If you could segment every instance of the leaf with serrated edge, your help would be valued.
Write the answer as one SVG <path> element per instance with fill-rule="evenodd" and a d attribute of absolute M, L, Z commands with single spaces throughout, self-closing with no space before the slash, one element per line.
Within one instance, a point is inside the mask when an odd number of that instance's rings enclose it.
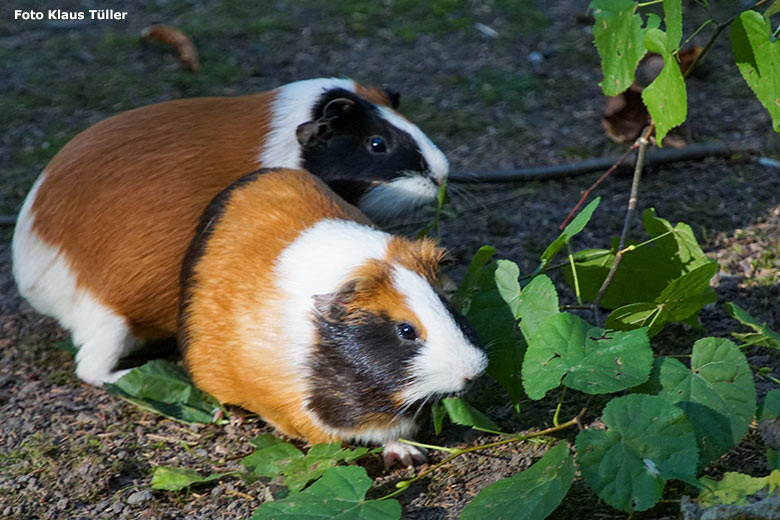
<path fill-rule="evenodd" d="M 645 329 L 626 332 L 609 332 L 589 324 L 580 318 L 568 313 L 560 313 L 549 318 L 539 327 L 528 347 L 523 364 L 523 384 L 529 397 L 540 400 L 550 390 L 562 384 L 568 387 L 590 394 L 598 394 L 615 392 L 641 384 L 649 377 L 653 359 Z"/>
<path fill-rule="evenodd" d="M 183 369 L 177 365 L 164 360 L 152 360 L 141 366 L 134 368 L 114 383 L 103 385 L 109 392 L 119 395 L 144 408 L 172 418 L 187 422 L 206 423 L 213 423 L 213 412 L 219 407 L 219 403 L 212 397 L 194 386 Z"/>
<path fill-rule="evenodd" d="M 780 132 L 780 42 L 772 38 L 772 29 L 769 20 L 756 11 L 746 10 L 731 25 L 731 38 L 732 50 L 737 66 L 745 80 L 761 103 L 769 112 L 773 122 L 773 127 L 776 132 Z"/>
<path fill-rule="evenodd" d="M 255 451 L 241 460 L 241 464 L 245 466 L 249 472 L 259 477 L 264 477 L 273 478 L 281 474 L 283 466 L 295 459 L 303 457 L 303 453 L 294 446 L 270 434 L 263 434 L 249 441 L 255 447 Z"/>
<path fill-rule="evenodd" d="M 764 323 L 759 323 L 759 321 L 745 310 L 733 302 L 726 303 L 726 305 L 730 315 L 741 323 L 755 330 L 757 334 L 752 334 L 732 333 L 732 335 L 748 343 L 755 345 L 780 349 L 780 334 L 771 329 Z"/>
<path fill-rule="evenodd" d="M 508 478 L 501 480 L 482 490 L 461 513 L 460 520 L 508 519 L 525 520 L 544 519 L 562 502 L 573 480 L 575 472 L 574 462 L 565 440 L 552 448 L 537 462 L 528 469 Z"/>
<path fill-rule="evenodd" d="M 488 417 L 461 398 L 443 398 L 442 402 L 452 422 L 459 425 L 474 427 L 493 431 L 497 431 L 501 429 Z"/>
<path fill-rule="evenodd" d="M 678 49 L 682 36 L 682 4 L 681 0 L 663 0 L 664 18 L 667 36 L 666 41 L 666 49 L 670 53 Z"/>
<path fill-rule="evenodd" d="M 648 49 L 662 55 L 664 62 L 664 67 L 658 76 L 642 92 L 642 99 L 656 126 L 656 141 L 659 147 L 669 130 L 683 123 L 687 116 L 687 96 L 685 82 L 678 63 L 675 58 L 666 48 L 667 42 L 666 34 L 657 29 L 649 29 L 646 34 L 644 42 Z"/>
<path fill-rule="evenodd" d="M 557 292 L 551 279 L 545 275 L 540 275 L 531 280 L 522 290 L 520 295 L 516 318 L 520 318 L 520 328 L 527 342 L 533 336 L 540 325 L 549 317 L 559 313 L 559 305 Z"/>
<path fill-rule="evenodd" d="M 452 305 L 463 313 L 467 313 L 470 300 L 470 295 L 478 283 L 482 270 L 487 263 L 496 253 L 496 247 L 485 245 L 478 250 L 473 257 L 467 269 L 467 271 L 453 299 Z"/>
<path fill-rule="evenodd" d="M 665 251 L 681 263 L 685 273 L 703 265 L 711 263 L 710 259 L 706 257 L 689 225 L 679 222 L 674 226 L 667 220 L 657 216 L 654 208 L 647 208 L 642 215 L 642 223 L 649 236 L 655 238 L 673 230 L 673 233 L 658 239 L 654 242 L 655 246 Z"/>
<path fill-rule="evenodd" d="M 588 429 L 581 431 L 576 438 L 577 461 L 585 481 L 601 498 L 614 507 L 626 512 L 646 510 L 656 504 L 661 497 L 666 480 L 677 477 L 694 482 L 697 459 L 697 449 L 691 426 L 682 411 L 658 397 L 638 394 L 612 399 L 604 409 L 603 419 L 608 431 Z"/>
<path fill-rule="evenodd" d="M 643 43 L 642 19 L 635 11 L 635 3 L 631 0 L 593 0 L 588 9 L 593 11 L 595 20 L 593 31 L 595 43 L 602 60 L 602 70 L 604 79 L 601 83 L 603 93 L 608 96 L 615 96 L 626 90 L 633 83 L 635 71 L 639 60 L 647 53 Z"/>
<path fill-rule="evenodd" d="M 207 483 L 218 480 L 235 472 L 215 473 L 211 474 L 205 477 L 201 476 L 197 471 L 185 468 L 180 468 L 165 466 L 158 466 L 154 468 L 151 485 L 152 489 L 160 490 L 177 491 L 191 486 L 191 485 Z"/>
<path fill-rule="evenodd" d="M 756 393 L 751 370 L 743 353 L 729 340 L 722 338 L 704 338 L 694 343 L 690 370 L 673 357 L 664 359 L 660 367 L 660 382 L 662 389 L 658 395 L 682 409 L 687 415 L 693 427 L 701 453 L 701 463 L 705 464 L 726 452 L 738 442 L 746 433 L 756 411 Z"/>
<path fill-rule="evenodd" d="M 600 197 L 597 197 L 578 213 L 555 240 L 547 247 L 540 257 L 542 268 L 546 268 L 552 259 L 560 250 L 565 245 L 576 235 L 581 232 L 590 220 L 593 213 L 600 203 Z"/>
<path fill-rule="evenodd" d="M 250 520 L 300 520 L 300 518 L 329 520 L 335 518 L 342 520 L 399 520 L 401 513 L 400 504 L 394 500 L 365 500 L 364 496 L 373 483 L 362 467 L 354 466 L 331 467 L 320 479 L 305 490 L 282 499 L 264 503 L 255 511 Z"/>
<path fill-rule="evenodd" d="M 707 487 L 700 494 L 697 500 L 702 506 L 707 507 L 718 505 L 746 505 L 751 502 L 747 498 L 761 491 L 765 492 L 770 496 L 780 494 L 780 470 L 775 470 L 765 477 L 752 477 L 744 474 L 733 472 L 727 472 L 719 482 L 704 476 L 700 481 Z"/>

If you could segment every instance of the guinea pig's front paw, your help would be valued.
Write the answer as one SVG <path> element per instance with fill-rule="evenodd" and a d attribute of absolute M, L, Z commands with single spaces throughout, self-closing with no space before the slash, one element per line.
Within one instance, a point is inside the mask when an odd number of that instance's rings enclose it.
<path fill-rule="evenodd" d="M 408 468 L 428 462 L 423 449 L 407 444 L 396 441 L 389 441 L 384 444 L 383 458 L 385 466 L 389 470 L 395 463 L 399 463 L 403 466 Z"/>

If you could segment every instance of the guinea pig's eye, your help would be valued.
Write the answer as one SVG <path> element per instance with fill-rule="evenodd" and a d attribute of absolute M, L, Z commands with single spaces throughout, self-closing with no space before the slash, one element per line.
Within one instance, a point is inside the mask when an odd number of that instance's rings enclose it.
<path fill-rule="evenodd" d="M 417 333 L 415 329 L 411 324 L 407 323 L 400 323 L 397 327 L 398 333 L 401 338 L 408 340 L 413 341 L 417 339 Z"/>
<path fill-rule="evenodd" d="M 378 136 L 374 136 L 369 138 L 367 142 L 368 148 L 371 152 L 378 153 L 383 153 L 387 151 L 387 146 L 383 138 Z"/>

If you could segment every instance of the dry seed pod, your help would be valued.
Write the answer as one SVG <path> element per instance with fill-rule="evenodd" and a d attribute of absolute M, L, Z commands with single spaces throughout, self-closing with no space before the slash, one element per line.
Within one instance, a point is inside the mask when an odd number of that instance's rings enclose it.
<path fill-rule="evenodd" d="M 154 39 L 174 47 L 178 53 L 180 59 L 191 71 L 196 72 L 200 71 L 200 66 L 197 51 L 193 42 L 188 36 L 176 28 L 166 25 L 153 25 L 146 28 L 142 31 L 142 37 Z"/>

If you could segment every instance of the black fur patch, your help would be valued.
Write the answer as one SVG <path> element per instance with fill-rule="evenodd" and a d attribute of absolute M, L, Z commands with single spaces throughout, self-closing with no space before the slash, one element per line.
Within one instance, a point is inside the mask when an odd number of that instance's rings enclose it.
<path fill-rule="evenodd" d="M 234 190 L 254 181 L 262 174 L 281 170 L 278 168 L 265 168 L 246 174 L 232 183 L 213 198 L 202 213 L 193 238 L 185 254 L 180 273 L 180 290 L 178 328 L 178 347 L 181 353 L 185 354 L 189 341 L 186 326 L 188 319 L 188 308 L 194 283 L 193 274 L 198 263 L 205 252 L 207 244 L 215 226 L 223 216 L 225 208 L 231 197 Z"/>
<path fill-rule="evenodd" d="M 324 93 L 313 110 L 312 119 L 315 124 L 324 125 L 317 133 L 320 139 L 312 139 L 302 146 L 303 167 L 321 178 L 346 200 L 354 205 L 377 182 L 386 182 L 402 176 L 404 171 L 424 173 L 429 169 L 416 142 L 409 134 L 392 125 L 380 115 L 376 106 L 353 93 L 343 89 L 334 89 Z M 325 107 L 332 101 L 341 98 L 350 100 L 355 103 L 337 117 L 324 117 Z M 371 152 L 367 142 L 374 136 L 380 136 L 388 147 L 385 153 Z"/>
<path fill-rule="evenodd" d="M 373 414 L 382 413 L 411 416 L 415 410 L 400 411 L 393 402 L 393 395 L 403 390 L 409 384 L 404 382 L 409 376 L 408 369 L 409 361 L 418 353 L 420 343 L 401 339 L 397 331 L 397 324 L 386 315 L 378 315 L 366 312 L 356 316 L 344 317 L 314 318 L 319 336 L 312 357 L 312 380 L 311 397 L 308 406 L 322 422 L 331 427 L 349 429 L 358 427 Z"/>

